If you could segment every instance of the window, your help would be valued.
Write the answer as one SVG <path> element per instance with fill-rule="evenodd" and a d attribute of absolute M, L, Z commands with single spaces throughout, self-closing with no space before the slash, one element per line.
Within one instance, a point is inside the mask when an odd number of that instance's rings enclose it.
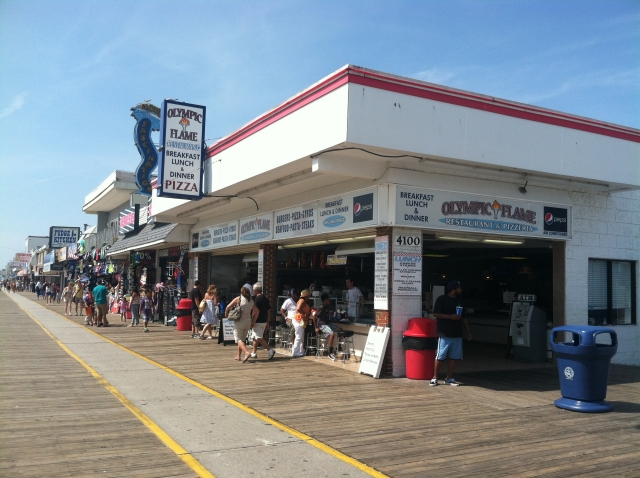
<path fill-rule="evenodd" d="M 628 325 L 636 323 L 636 262 L 589 259 L 588 270 L 588 325 Z"/>

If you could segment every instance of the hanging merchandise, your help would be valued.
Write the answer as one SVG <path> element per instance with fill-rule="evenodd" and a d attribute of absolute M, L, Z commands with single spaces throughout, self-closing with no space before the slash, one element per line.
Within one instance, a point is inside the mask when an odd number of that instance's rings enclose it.
<path fill-rule="evenodd" d="M 86 240 L 82 239 L 77 243 L 77 254 L 80 255 L 85 254 L 86 250 L 86 246 L 85 241 Z"/>
<path fill-rule="evenodd" d="M 140 277 L 140 285 L 144 288 L 147 284 L 147 267 L 143 268 Z"/>
<path fill-rule="evenodd" d="M 182 264 L 184 256 L 186 252 L 186 250 L 182 250 L 180 254 L 180 258 L 178 262 L 178 269 L 176 278 L 177 280 L 177 288 L 181 290 L 181 280 Z"/>

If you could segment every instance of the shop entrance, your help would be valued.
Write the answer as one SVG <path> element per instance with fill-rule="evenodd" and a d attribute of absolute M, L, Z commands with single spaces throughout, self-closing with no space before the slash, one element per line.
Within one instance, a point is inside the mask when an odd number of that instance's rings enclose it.
<path fill-rule="evenodd" d="M 547 363 L 525 363 L 514 360 L 512 342 L 509 332 L 513 302 L 517 300 L 517 294 L 532 294 L 536 296 L 535 305 L 545 313 L 548 329 L 553 322 L 554 299 L 553 286 L 553 253 L 551 241 L 514 238 L 490 238 L 449 235 L 441 237 L 425 234 L 423 244 L 423 315 L 431 316 L 435 299 L 445 293 L 445 285 L 452 280 L 458 280 L 462 283 L 465 312 L 472 334 L 472 341 L 464 343 L 464 358 L 455 371 L 496 370 L 547 366 Z"/>

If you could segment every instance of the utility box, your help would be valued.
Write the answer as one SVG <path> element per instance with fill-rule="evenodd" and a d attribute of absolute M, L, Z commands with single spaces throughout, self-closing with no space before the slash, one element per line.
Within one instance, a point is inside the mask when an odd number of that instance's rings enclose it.
<path fill-rule="evenodd" d="M 510 330 L 510 335 L 512 339 L 513 349 L 513 359 L 518 362 L 537 363 L 547 362 L 547 326 L 546 313 L 536 306 L 531 302 L 513 302 L 512 307 Z"/>

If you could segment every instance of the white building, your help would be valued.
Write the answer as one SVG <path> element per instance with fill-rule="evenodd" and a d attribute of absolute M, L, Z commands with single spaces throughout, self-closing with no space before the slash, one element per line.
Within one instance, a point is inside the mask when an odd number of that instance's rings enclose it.
<path fill-rule="evenodd" d="M 200 202 L 154 198 L 153 213 L 158 220 L 192 225 L 192 251 L 208 259 L 211 282 L 225 280 L 216 271 L 244 273 L 243 263 L 252 268 L 259 248 L 266 254 L 260 273 L 274 301 L 284 284 L 304 286 L 313 281 L 340 296 L 344 276 L 355 274 L 366 291 L 360 342 L 367 331 L 367 322 L 389 323 L 392 333 L 387 360 L 388 373 L 404 375 L 404 353 L 400 343 L 409 318 L 422 316 L 447 280 L 457 278 L 464 284 L 467 311 L 476 337 L 495 343 L 506 342 L 509 304 L 502 301 L 503 292 L 535 293 L 548 318 L 556 325 L 593 323 L 611 326 L 618 334 L 619 348 L 613 362 L 640 365 L 640 334 L 637 321 L 640 244 L 640 130 L 347 65 L 211 146 L 205 164 L 204 197 Z M 396 252 L 422 258 L 422 273 L 403 277 L 389 265 L 386 278 L 375 277 L 374 237 L 388 236 L 390 257 Z M 347 269 L 331 269 L 321 262 L 329 255 L 348 255 Z M 376 305 L 370 298 L 377 287 Z M 236 292 L 228 279 L 228 293 Z"/>

